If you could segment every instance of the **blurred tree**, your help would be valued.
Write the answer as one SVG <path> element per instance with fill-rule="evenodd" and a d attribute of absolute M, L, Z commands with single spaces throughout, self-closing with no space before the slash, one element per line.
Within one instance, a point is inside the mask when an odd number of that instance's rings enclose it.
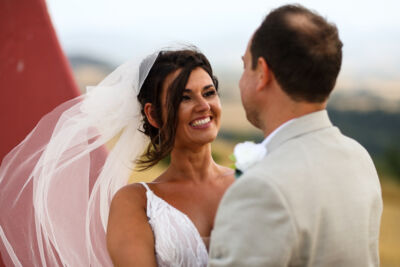
<path fill-rule="evenodd" d="M 388 148 L 385 152 L 384 158 L 384 162 L 386 165 L 391 177 L 395 178 L 399 183 L 400 181 L 400 150 L 399 145 L 395 146 L 392 146 Z"/>

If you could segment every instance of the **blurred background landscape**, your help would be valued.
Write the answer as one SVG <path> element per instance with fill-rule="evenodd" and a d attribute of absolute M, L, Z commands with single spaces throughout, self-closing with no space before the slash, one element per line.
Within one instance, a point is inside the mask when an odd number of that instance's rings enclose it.
<path fill-rule="evenodd" d="M 380 245 L 382 266 L 400 266 L 400 141 L 399 137 L 400 131 L 400 100 L 387 99 L 364 90 L 360 89 L 349 92 L 339 90 L 332 95 L 328 109 L 332 122 L 341 129 L 344 134 L 354 138 L 364 146 L 370 153 L 377 167 L 383 189 L 384 207 Z M 220 77 L 220 86 L 223 111 L 222 120 L 222 127 L 218 138 L 213 145 L 213 157 L 219 163 L 229 167 L 232 163 L 227 157 L 233 153 L 233 148 L 236 143 L 248 140 L 259 142 L 263 140 L 262 133 L 247 122 L 241 103 L 237 83 L 240 73 Z M 76 79 L 82 91 L 85 91 L 85 85 L 97 83 L 109 73 L 115 66 L 97 59 L 77 55 L 68 57 L 73 68 Z M 159 175 L 169 165 L 166 159 L 151 170 L 141 173 L 135 172 L 132 176 L 132 181 L 150 181 Z"/>
<path fill-rule="evenodd" d="M 248 123 L 241 105 L 238 86 L 242 65 L 240 58 L 252 33 L 270 9 L 288 2 L 279 0 L 269 1 L 207 1 L 197 2 L 172 0 L 165 2 L 149 1 L 145 3 L 136 1 L 68 1 L 47 0 L 49 11 L 62 46 L 67 55 L 74 72 L 75 79 L 83 93 L 87 85 L 95 85 L 118 65 L 136 56 L 150 53 L 158 48 L 180 43 L 191 43 L 197 45 L 209 58 L 220 81 L 220 92 L 223 110 L 222 127 L 218 138 L 213 145 L 213 154 L 216 161 L 227 166 L 231 165 L 228 156 L 232 153 L 235 143 L 246 140 L 261 141 L 263 137 L 261 132 Z M 400 266 L 400 71 L 400 21 L 397 14 L 400 9 L 400 4 L 395 1 L 383 1 L 378 4 L 373 1 L 323 1 L 310 0 L 298 2 L 316 11 L 337 24 L 344 46 L 343 66 L 335 89 L 329 102 L 328 111 L 332 121 L 345 134 L 357 140 L 369 151 L 375 163 L 381 180 L 384 202 L 380 244 L 381 267 Z M 150 181 L 164 170 L 168 163 L 167 159 L 149 171 L 132 175 L 132 181 L 141 180 Z"/>

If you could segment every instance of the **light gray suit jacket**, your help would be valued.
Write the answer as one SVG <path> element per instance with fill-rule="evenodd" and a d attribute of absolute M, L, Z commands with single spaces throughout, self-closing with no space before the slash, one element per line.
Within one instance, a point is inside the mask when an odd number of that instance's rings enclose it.
<path fill-rule="evenodd" d="M 325 110 L 302 116 L 289 124 L 274 136 L 267 145 L 267 154 L 265 158 L 247 171 L 227 190 L 219 206 L 211 238 L 209 266 L 308 266 L 363 267 L 379 265 L 378 242 L 382 204 L 380 183 L 373 163 L 367 151 L 355 141 L 341 134 L 338 128 L 332 125 Z"/>

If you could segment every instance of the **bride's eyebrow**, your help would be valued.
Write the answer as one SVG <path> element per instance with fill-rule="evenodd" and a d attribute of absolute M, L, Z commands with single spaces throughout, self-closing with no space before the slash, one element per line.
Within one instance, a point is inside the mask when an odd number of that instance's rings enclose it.
<path fill-rule="evenodd" d="M 204 86 L 202 89 L 202 91 L 206 90 L 210 88 L 212 88 L 215 86 L 212 84 L 211 84 Z M 185 88 L 183 91 L 183 93 L 192 93 L 192 89 L 188 88 Z"/>

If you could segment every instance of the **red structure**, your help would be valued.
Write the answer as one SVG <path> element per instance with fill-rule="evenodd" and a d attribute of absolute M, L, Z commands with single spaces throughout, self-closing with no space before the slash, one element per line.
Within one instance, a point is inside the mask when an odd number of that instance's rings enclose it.
<path fill-rule="evenodd" d="M 0 150 L 0 160 L 30 132 L 42 116 L 50 111 L 61 103 L 75 97 L 80 94 L 77 86 L 74 81 L 68 62 L 61 49 L 47 11 L 45 0 L 0 0 L 0 123 L 1 127 Z"/>
<path fill-rule="evenodd" d="M 30 132 L 41 117 L 63 102 L 80 95 L 78 88 L 74 81 L 68 62 L 60 47 L 46 7 L 45 0 L 0 0 L 0 123 L 1 127 L 0 136 L 0 160 Z M 0 259 L 0 267 L 4 265 Z"/>

